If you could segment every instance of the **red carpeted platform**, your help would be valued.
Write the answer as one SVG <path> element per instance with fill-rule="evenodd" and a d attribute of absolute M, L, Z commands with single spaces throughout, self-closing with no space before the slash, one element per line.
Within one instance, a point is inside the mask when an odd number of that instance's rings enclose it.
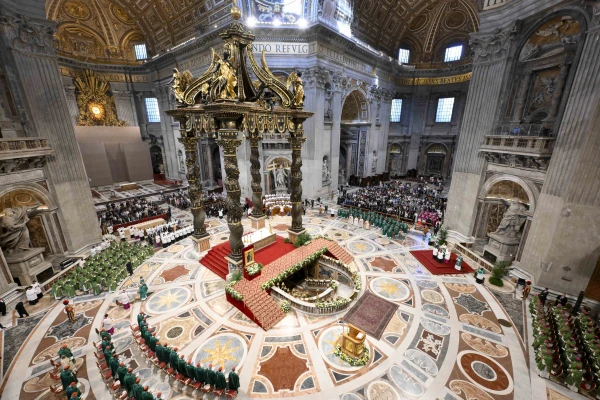
<path fill-rule="evenodd" d="M 213 272 L 223 279 L 225 279 L 228 273 L 228 264 L 225 257 L 230 254 L 231 249 L 228 241 L 212 247 L 210 251 L 199 261 L 205 266 Z M 294 245 L 289 243 L 285 243 L 284 238 L 276 235 L 276 242 L 256 252 L 255 257 L 256 262 L 266 265 L 287 254 L 295 249 Z"/>
<path fill-rule="evenodd" d="M 453 274 L 465 274 L 474 272 L 474 270 L 463 260 L 461 272 L 454 268 L 456 259 L 457 258 L 456 254 L 452 253 L 448 264 L 442 262 L 440 263 L 433 259 L 433 250 L 425 250 L 423 251 L 409 251 L 413 256 L 434 275 Z"/>

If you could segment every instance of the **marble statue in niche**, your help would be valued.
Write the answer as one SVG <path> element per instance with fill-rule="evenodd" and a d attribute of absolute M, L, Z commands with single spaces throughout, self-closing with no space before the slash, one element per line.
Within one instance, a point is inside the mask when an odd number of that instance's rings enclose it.
<path fill-rule="evenodd" d="M 337 0 L 324 0 L 323 2 L 322 13 L 322 18 L 327 20 L 332 21 L 335 19 L 335 13 L 337 9 Z"/>
<path fill-rule="evenodd" d="M 322 171 L 322 180 L 325 182 L 330 180 L 331 176 L 330 170 L 329 169 L 329 165 L 328 158 L 326 157 L 323 158 Z"/>
<path fill-rule="evenodd" d="M 286 171 L 280 164 L 279 168 L 274 171 L 275 181 L 275 185 L 276 189 L 287 188 L 287 176 Z"/>
<path fill-rule="evenodd" d="M 506 210 L 498 227 L 494 233 L 500 236 L 503 236 L 509 238 L 516 239 L 520 237 L 520 231 L 526 219 L 527 210 L 525 206 L 518 202 L 518 200 L 513 198 L 510 203 L 510 204 Z"/>
<path fill-rule="evenodd" d="M 31 248 L 29 231 L 27 225 L 31 216 L 35 215 L 37 210 L 40 206 L 39 205 L 32 207 L 27 207 L 23 206 L 11 208 L 5 208 L 2 212 L 2 216 L 0 220 L 0 247 L 10 253 L 26 250 Z"/>
<path fill-rule="evenodd" d="M 328 120 L 332 120 L 332 103 L 333 91 L 330 84 L 326 82 L 325 89 L 325 119 Z"/>
<path fill-rule="evenodd" d="M 186 173 L 185 161 L 183 153 L 181 150 L 178 150 L 178 156 L 177 154 L 179 165 L 179 171 L 182 173 Z"/>

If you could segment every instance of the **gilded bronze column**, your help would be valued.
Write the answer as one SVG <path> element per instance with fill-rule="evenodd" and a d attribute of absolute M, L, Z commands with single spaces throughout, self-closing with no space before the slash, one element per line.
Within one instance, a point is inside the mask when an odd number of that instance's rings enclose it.
<path fill-rule="evenodd" d="M 302 155 L 301 153 L 302 145 L 305 141 L 303 123 L 306 118 L 298 119 L 294 118 L 294 131 L 290 133 L 288 140 L 292 148 L 292 159 L 290 183 L 291 189 L 291 195 L 290 199 L 292 204 L 292 226 L 290 230 L 290 240 L 294 243 L 297 236 L 304 231 L 302 223 L 303 210 L 302 203 L 302 173 L 301 169 L 302 163 Z"/>
<path fill-rule="evenodd" d="M 250 134 L 248 138 L 251 150 L 250 157 L 251 166 L 250 170 L 252 179 L 251 186 L 253 194 L 252 200 L 254 205 L 251 216 L 257 219 L 264 217 L 262 195 L 261 172 L 261 167 L 259 149 L 260 142 L 262 138 L 260 134 L 256 133 L 257 134 Z"/>
<path fill-rule="evenodd" d="M 186 158 L 186 176 L 189 186 L 188 191 L 191 203 L 191 210 L 193 217 L 194 232 L 193 237 L 198 244 L 198 250 L 201 252 L 210 249 L 209 234 L 206 232 L 205 223 L 206 216 L 203 203 L 202 194 L 202 188 L 200 178 L 200 172 L 197 155 L 198 149 L 198 143 L 200 139 L 193 130 L 187 130 L 187 124 L 190 118 L 186 115 L 180 115 L 175 117 L 180 122 L 181 130 L 180 128 L 181 137 L 177 139 L 184 147 Z"/>
<path fill-rule="evenodd" d="M 237 117 L 224 117 L 219 119 L 220 125 L 218 132 L 219 138 L 216 142 L 223 149 L 224 161 L 224 166 L 226 175 L 224 184 L 227 192 L 227 221 L 230 233 L 229 241 L 231 250 L 230 258 L 237 261 L 241 260 L 243 244 L 242 239 L 243 234 L 242 217 L 243 212 L 240 206 L 241 189 L 239 183 L 239 172 L 237 156 L 237 149 L 240 145 L 242 140 L 238 139 Z"/>

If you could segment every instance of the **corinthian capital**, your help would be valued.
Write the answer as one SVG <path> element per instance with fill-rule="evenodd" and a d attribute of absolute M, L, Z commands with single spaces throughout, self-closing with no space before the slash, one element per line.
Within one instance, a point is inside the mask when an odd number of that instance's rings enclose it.
<path fill-rule="evenodd" d="M 328 82 L 329 78 L 329 71 L 321 66 L 317 66 L 307 70 L 304 77 L 307 84 L 311 86 L 324 87 L 327 82 Z"/>
<path fill-rule="evenodd" d="M 24 15 L 13 15 L 9 14 L 3 10 L 0 10 L 0 29 L 9 47 L 15 50 L 35 54 L 50 55 L 54 55 L 54 49 L 53 45 L 54 39 L 54 29 L 47 25 L 29 21 Z"/>
<path fill-rule="evenodd" d="M 482 63 L 496 61 L 507 57 L 515 31 L 514 26 L 503 30 L 496 28 L 492 33 L 486 34 L 475 33 L 471 35 L 471 38 L 469 43 L 473 51 L 473 63 Z"/>

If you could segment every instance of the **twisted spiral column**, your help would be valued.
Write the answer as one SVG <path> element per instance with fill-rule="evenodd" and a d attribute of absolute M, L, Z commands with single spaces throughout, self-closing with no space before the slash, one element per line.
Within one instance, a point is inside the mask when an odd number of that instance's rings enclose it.
<path fill-rule="evenodd" d="M 294 132 L 288 137 L 288 141 L 291 145 L 292 149 L 292 159 L 290 183 L 291 189 L 291 194 L 290 198 L 292 205 L 292 224 L 291 231 L 298 232 L 303 231 L 302 220 L 303 211 L 302 202 L 302 173 L 301 169 L 302 163 L 302 145 L 306 140 L 302 123 L 303 121 L 295 121 L 296 128 Z"/>
<path fill-rule="evenodd" d="M 200 238 L 208 236 L 205 226 L 205 222 L 206 216 L 203 204 L 202 193 L 202 187 L 200 179 L 200 171 L 198 163 L 197 153 L 198 143 L 200 138 L 196 136 L 185 136 L 178 139 L 184 147 L 186 158 L 186 177 L 188 181 L 189 187 L 188 191 L 191 203 L 191 210 L 193 217 L 194 232 L 193 237 Z"/>
<path fill-rule="evenodd" d="M 259 135 L 249 137 L 251 151 L 250 156 L 251 168 L 250 170 L 252 179 L 251 186 L 253 194 L 252 200 L 254 205 L 253 207 L 252 216 L 256 218 L 260 218 L 264 216 L 263 209 L 262 193 L 261 174 L 261 166 L 260 161 L 259 146 L 261 138 Z"/>
<path fill-rule="evenodd" d="M 231 251 L 230 257 L 235 260 L 241 260 L 242 256 L 243 243 L 242 239 L 243 233 L 243 227 L 241 221 L 243 212 L 240 206 L 241 189 L 239 183 L 239 172 L 237 156 L 237 147 L 241 145 L 241 140 L 237 138 L 237 131 L 235 119 L 231 120 L 226 119 L 221 121 L 222 128 L 219 131 L 220 139 L 215 142 L 223 149 L 225 171 L 226 175 L 224 184 L 227 192 L 227 207 L 228 211 L 227 218 L 228 227 L 230 232 L 229 240 Z"/>

